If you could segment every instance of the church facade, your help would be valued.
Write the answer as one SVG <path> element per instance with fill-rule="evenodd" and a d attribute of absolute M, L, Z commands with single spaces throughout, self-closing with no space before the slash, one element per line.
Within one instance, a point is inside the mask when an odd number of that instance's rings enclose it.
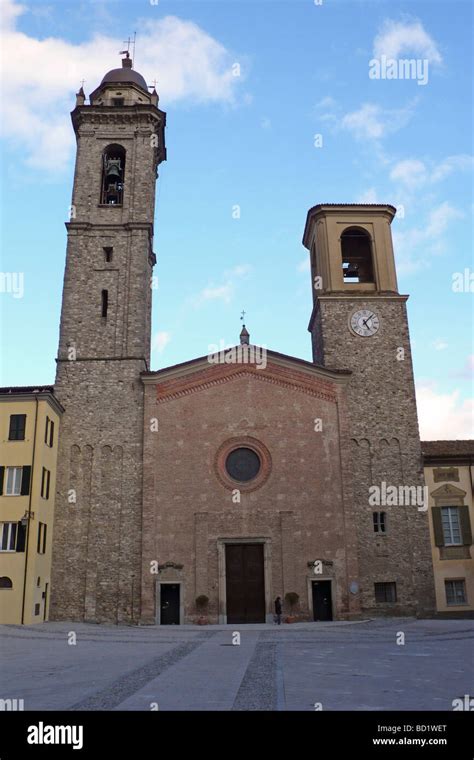
<path fill-rule="evenodd" d="M 303 241 L 310 254 L 313 309 L 309 325 L 313 349 L 312 363 L 254 346 L 245 327 L 236 348 L 154 372 L 150 368 L 151 299 L 153 288 L 153 220 L 157 169 L 166 156 L 164 136 L 166 114 L 158 108 L 158 96 L 125 58 L 122 67 L 107 73 L 87 104 L 81 89 L 72 118 L 78 144 L 67 248 L 55 393 L 64 410 L 61 427 L 51 589 L 51 618 L 120 623 L 167 624 L 202 622 L 231 624 L 273 621 L 273 600 L 279 595 L 291 620 L 347 619 L 370 614 L 430 614 L 434 609 L 434 589 L 427 507 L 417 496 L 424 483 L 405 297 L 398 292 L 390 226 L 396 210 L 390 205 L 320 204 L 308 211 Z M 386 498 L 391 488 L 399 497 Z"/>

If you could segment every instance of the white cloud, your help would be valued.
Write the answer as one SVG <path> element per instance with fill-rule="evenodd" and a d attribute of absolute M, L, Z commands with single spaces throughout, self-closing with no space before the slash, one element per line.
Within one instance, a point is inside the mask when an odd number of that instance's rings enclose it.
<path fill-rule="evenodd" d="M 441 181 L 451 174 L 456 171 L 466 171 L 471 170 L 474 166 L 474 158 L 466 154 L 460 154 L 447 157 L 431 168 L 422 161 L 414 158 L 405 159 L 396 163 L 393 167 L 390 173 L 390 180 L 401 183 L 405 189 L 413 190 L 427 183 L 433 184 Z"/>
<path fill-rule="evenodd" d="M 432 344 L 433 348 L 437 351 L 441 351 L 446 349 L 450 345 L 444 340 L 446 339 L 439 338 L 432 342 Z"/>
<path fill-rule="evenodd" d="M 230 283 L 226 283 L 226 284 L 218 286 L 210 286 L 203 289 L 198 297 L 198 301 L 221 300 L 223 301 L 228 304 L 231 300 L 232 292 L 232 287 Z"/>
<path fill-rule="evenodd" d="M 76 44 L 54 37 L 38 39 L 18 31 L 15 24 L 19 16 L 30 11 L 27 7 L 18 5 L 9 0 L 3 0 L 1 37 L 3 61 L 8 61 L 8 68 L 2 66 L 2 135 L 20 150 L 25 160 L 32 165 L 48 169 L 62 169 L 73 151 L 74 136 L 68 113 L 74 108 L 74 95 L 82 78 L 86 80 L 84 87 L 87 94 L 96 88 L 107 71 L 120 66 L 117 51 L 123 47 L 122 40 L 104 35 L 97 35 L 88 41 Z M 226 48 L 196 24 L 173 16 L 141 22 L 140 56 L 137 68 L 147 81 L 157 79 L 162 108 L 175 101 L 235 103 L 236 88 L 243 78 L 233 76 L 232 65 L 235 61 Z"/>
<path fill-rule="evenodd" d="M 460 377 L 467 380 L 472 380 L 474 377 L 474 354 L 470 354 L 467 359 L 462 370 L 451 373 L 455 376 Z"/>
<path fill-rule="evenodd" d="M 427 221 L 427 225 L 424 232 L 427 239 L 436 238 L 444 233 L 452 220 L 463 218 L 464 214 L 459 210 L 452 206 L 449 202 L 445 201 L 429 213 Z"/>
<path fill-rule="evenodd" d="M 442 64 L 442 57 L 435 42 L 425 29 L 419 20 L 396 21 L 386 18 L 374 40 L 373 54 L 376 59 L 384 55 L 388 58 L 393 58 L 397 59 L 401 56 L 408 54 L 427 59 L 434 64 Z"/>
<path fill-rule="evenodd" d="M 243 277 L 250 273 L 252 269 L 251 265 L 245 264 L 235 265 L 235 267 L 224 274 L 226 275 L 224 276 L 232 278 L 239 277 Z"/>
<path fill-rule="evenodd" d="M 474 164 L 474 157 L 466 154 L 460 154 L 447 157 L 436 166 L 435 165 L 430 178 L 432 182 L 440 181 L 455 171 L 473 170 Z"/>
<path fill-rule="evenodd" d="M 452 220 L 462 218 L 464 214 L 448 202 L 444 202 L 431 210 L 424 221 L 423 226 L 404 229 L 400 228 L 393 230 L 393 240 L 397 263 L 397 273 L 402 274 L 412 274 L 422 269 L 429 267 L 433 257 L 442 254 L 445 249 L 445 242 L 442 238 Z"/>
<path fill-rule="evenodd" d="M 158 331 L 153 337 L 151 343 L 152 350 L 156 350 L 158 353 L 162 353 L 171 340 L 171 333 L 164 331 Z"/>
<path fill-rule="evenodd" d="M 306 273 L 310 271 L 310 261 L 309 256 L 305 256 L 304 259 L 301 260 L 297 266 L 297 271 L 300 272 Z"/>
<path fill-rule="evenodd" d="M 398 109 L 386 109 L 375 103 L 365 103 L 358 110 L 345 114 L 342 118 L 341 123 L 341 127 L 350 132 L 358 139 L 378 140 L 389 134 L 399 130 L 407 124 L 413 113 L 416 101 L 413 101 L 405 107 Z"/>
<path fill-rule="evenodd" d="M 416 389 L 417 404 L 420 430 L 420 436 L 422 440 L 440 440 L 469 439 L 474 437 L 474 399 L 461 400 L 459 390 L 455 390 L 451 393 L 439 393 L 432 384 L 419 384 Z"/>
<path fill-rule="evenodd" d="M 375 188 L 371 187 L 364 192 L 356 198 L 356 203 L 365 204 L 371 204 L 378 203 L 378 197 Z"/>
<path fill-rule="evenodd" d="M 315 109 L 320 110 L 322 109 L 333 108 L 336 106 L 336 102 L 334 98 L 330 96 L 325 96 L 315 104 Z"/>
<path fill-rule="evenodd" d="M 229 304 L 233 299 L 236 282 L 241 278 L 245 278 L 252 269 L 251 265 L 245 264 L 240 264 L 223 273 L 223 282 L 219 284 L 210 284 L 201 290 L 193 301 L 194 305 L 198 306 L 207 301 L 222 301 Z"/>
<path fill-rule="evenodd" d="M 427 177 L 427 172 L 425 164 L 421 161 L 416 159 L 407 159 L 397 163 L 392 169 L 390 173 L 390 178 L 394 181 L 398 181 L 411 188 L 416 186 L 425 182 Z"/>

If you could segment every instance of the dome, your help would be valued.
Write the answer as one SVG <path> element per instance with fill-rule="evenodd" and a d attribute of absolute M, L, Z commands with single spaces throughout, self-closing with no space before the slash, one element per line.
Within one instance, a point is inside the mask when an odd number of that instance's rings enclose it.
<path fill-rule="evenodd" d="M 107 73 L 105 75 L 102 80 L 101 85 L 112 83 L 123 84 L 132 83 L 138 86 L 146 92 L 148 93 L 148 88 L 145 80 L 141 74 L 128 67 L 124 67 L 111 70 Z"/>

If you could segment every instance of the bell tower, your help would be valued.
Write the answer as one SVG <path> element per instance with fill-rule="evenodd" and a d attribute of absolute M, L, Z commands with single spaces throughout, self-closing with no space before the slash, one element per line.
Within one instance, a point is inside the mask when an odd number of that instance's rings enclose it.
<path fill-rule="evenodd" d="M 67 246 L 55 391 L 65 409 L 59 455 L 58 492 L 55 526 L 52 589 L 52 613 L 53 617 L 95 621 L 133 622 L 138 620 L 141 530 L 143 416 L 143 391 L 140 374 L 149 368 L 153 269 L 156 259 L 153 249 L 155 187 L 159 164 L 166 158 L 164 135 L 166 114 L 158 108 L 158 95 L 133 68 L 127 52 L 121 68 L 108 71 L 86 104 L 82 87 L 76 97 L 76 106 L 71 115 L 77 142 L 77 149 L 70 219 L 67 223 Z"/>
<path fill-rule="evenodd" d="M 423 474 L 406 303 L 408 297 L 398 292 L 391 232 L 391 226 L 396 210 L 391 205 L 321 204 L 309 209 L 302 243 L 310 252 L 313 293 L 313 309 L 310 321 L 314 362 L 328 367 L 352 370 L 352 376 L 348 388 L 348 406 L 355 516 L 358 536 L 362 608 L 375 613 L 411 614 L 434 609 L 432 569 L 427 512 L 423 508 Z M 387 493 L 388 486 L 397 488 L 397 499 L 393 490 Z M 389 601 L 381 601 L 385 593 Z"/>

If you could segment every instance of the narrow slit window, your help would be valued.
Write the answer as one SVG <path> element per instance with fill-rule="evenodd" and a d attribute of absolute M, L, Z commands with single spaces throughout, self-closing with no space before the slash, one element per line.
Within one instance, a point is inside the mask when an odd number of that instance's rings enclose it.
<path fill-rule="evenodd" d="M 373 525 L 375 533 L 386 533 L 386 516 L 385 512 L 373 512 Z"/>
<path fill-rule="evenodd" d="M 111 263 L 113 258 L 113 247 L 104 247 L 105 261 L 107 263 Z"/>
<path fill-rule="evenodd" d="M 101 309 L 102 317 L 106 318 L 107 317 L 108 307 L 108 290 L 102 290 L 101 301 Z"/>

